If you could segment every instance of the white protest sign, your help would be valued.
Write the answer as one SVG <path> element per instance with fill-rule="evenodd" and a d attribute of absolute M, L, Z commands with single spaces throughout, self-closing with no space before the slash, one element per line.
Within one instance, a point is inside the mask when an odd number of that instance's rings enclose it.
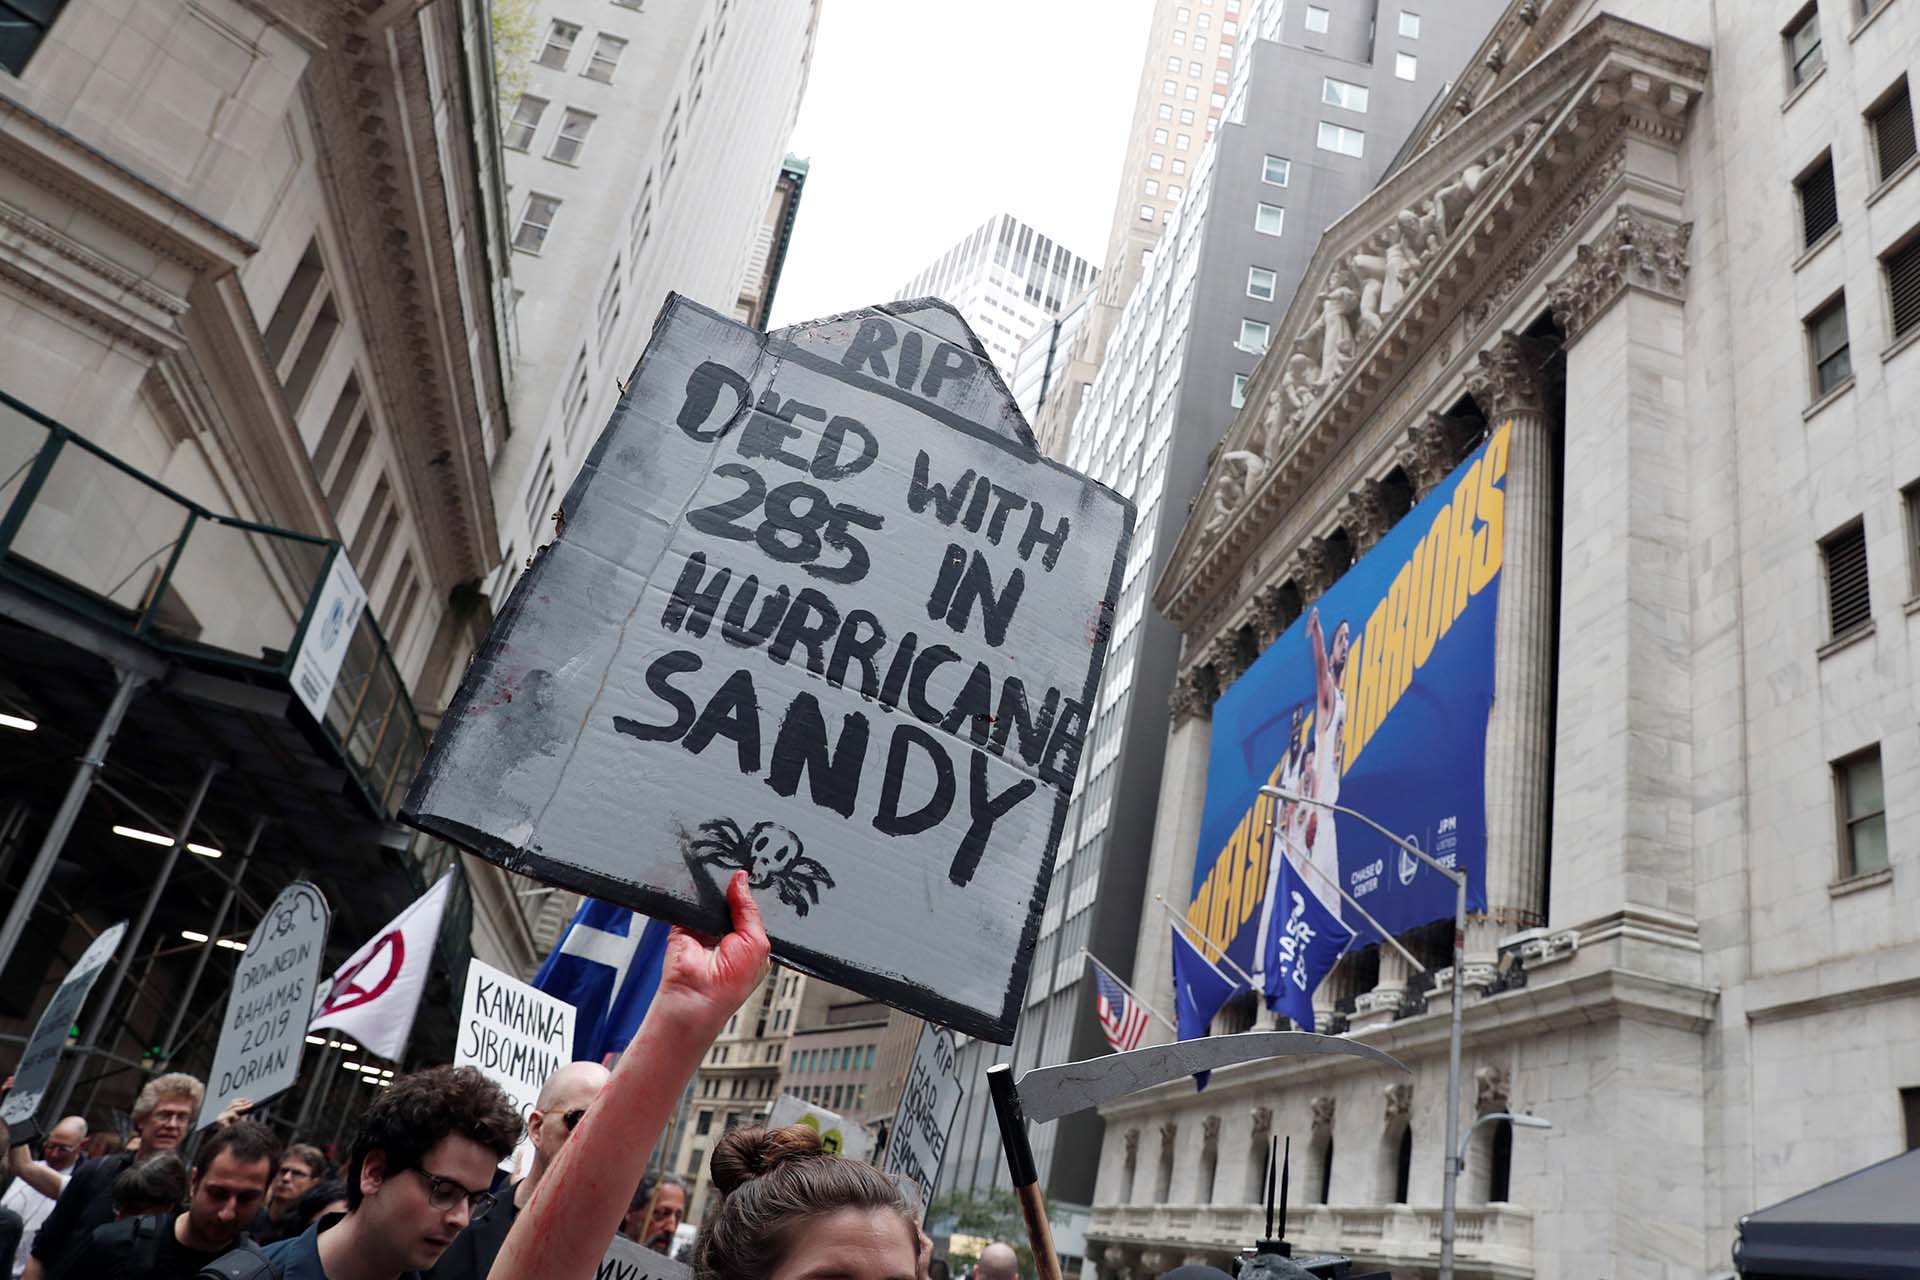
<path fill-rule="evenodd" d="M 675 297 L 663 311 L 631 383 L 566 496 L 559 534 L 522 578 L 467 672 L 402 810 L 407 820 L 516 870 L 712 934 L 727 929 L 724 884 L 745 870 L 782 962 L 951 1027 L 1006 1043 L 1012 1036 L 1119 593 L 1134 511 L 1120 495 L 1043 456 L 978 341 L 951 307 L 932 299 L 888 305 L 765 334 Z"/>
<path fill-rule="evenodd" d="M 944 1158 L 945 1148 L 964 1096 L 964 1086 L 958 1072 L 956 1046 L 951 1032 L 930 1023 L 924 1024 L 889 1135 L 882 1171 L 918 1185 L 921 1205 L 930 1204 Z"/>
<path fill-rule="evenodd" d="M 457 1033 L 453 1066 L 473 1066 L 505 1090 L 522 1118 L 521 1147 L 528 1147 L 523 1125 L 549 1075 L 571 1060 L 576 1010 L 572 1004 L 537 989 L 475 958 L 469 964 Z M 500 1165 L 509 1169 L 525 1151 L 518 1151 Z"/>
<path fill-rule="evenodd" d="M 359 618 L 367 603 L 367 596 L 343 547 L 335 550 L 324 587 L 316 600 L 289 670 L 289 677 L 296 694 L 315 719 L 325 723 L 327 705 Z"/>
<path fill-rule="evenodd" d="M 798 1124 L 815 1129 L 821 1135 L 823 1148 L 829 1152 L 865 1162 L 872 1153 L 873 1135 L 861 1125 L 791 1094 L 783 1093 L 776 1100 L 765 1123 L 768 1128 L 783 1128 Z"/>
<path fill-rule="evenodd" d="M 257 1104 L 289 1087 L 296 1081 L 317 989 L 330 919 L 330 908 L 317 886 L 297 880 L 281 891 L 254 930 L 237 967 L 196 1128 L 207 1126 L 235 1097 L 245 1097 Z"/>
<path fill-rule="evenodd" d="M 58 987 L 34 1028 L 15 1067 L 13 1088 L 0 1105 L 0 1121 L 9 1124 L 33 1118 L 53 1077 L 70 1032 L 95 981 L 112 956 L 127 928 L 123 920 L 95 937 Z"/>
<path fill-rule="evenodd" d="M 693 1272 L 688 1264 L 674 1260 L 616 1234 L 613 1238 L 595 1274 L 595 1280 L 691 1280 Z"/>

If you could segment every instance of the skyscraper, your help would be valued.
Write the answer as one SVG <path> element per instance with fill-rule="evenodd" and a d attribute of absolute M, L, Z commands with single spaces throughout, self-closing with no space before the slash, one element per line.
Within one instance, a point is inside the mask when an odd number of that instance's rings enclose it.
<path fill-rule="evenodd" d="M 817 0 L 780 0 L 746 9 L 730 0 L 644 6 L 636 0 L 601 0 L 575 7 L 534 0 L 536 36 L 506 128 L 506 174 L 510 186 L 514 280 L 520 291 L 511 407 L 514 433 L 494 462 L 493 477 L 504 561 L 488 592 L 500 602 L 532 550 L 550 537 L 549 519 L 639 356 L 664 297 L 672 290 L 725 313 L 735 309 L 804 90 L 817 17 Z"/>
<path fill-rule="evenodd" d="M 1235 59 L 1220 125 L 1195 162 L 1186 191 L 1124 306 L 1063 450 L 1069 464 L 1124 492 L 1138 504 L 1133 552 L 1126 567 L 1102 684 L 1093 712 L 1012 1058 L 1019 1070 L 1105 1053 L 1082 955 L 1085 948 L 1124 976 L 1131 971 L 1142 912 L 1160 912 L 1143 894 L 1168 728 L 1167 704 L 1180 638 L 1147 600 L 1216 443 L 1234 416 L 1246 384 L 1324 229 L 1379 182 L 1415 126 L 1436 104 L 1501 7 L 1498 0 L 1464 0 L 1448 7 L 1448 22 L 1374 22 L 1374 6 L 1356 3 L 1300 6 L 1220 0 L 1173 9 L 1194 15 L 1188 41 L 1206 14 L 1234 15 Z M 1006 1177 L 990 1110 L 984 1107 L 984 1070 L 1008 1051 L 976 1042 L 961 1052 L 970 1091 L 942 1184 L 960 1190 L 985 1189 Z M 1086 1204 L 1091 1192 L 1100 1121 L 1089 1113 L 1035 1131 L 1034 1146 L 1045 1184 L 1056 1200 Z M 1151 76 L 1153 102 L 1187 103 L 1183 84 L 1205 86 L 1185 75 L 1170 94 Z M 1160 163 L 1196 152 L 1170 144 Z"/>
<path fill-rule="evenodd" d="M 896 301 L 925 296 L 939 296 L 960 312 L 987 348 L 1003 378 L 1011 381 L 1022 345 L 1043 323 L 1056 316 L 1098 276 L 1092 264 L 1008 214 L 999 214 L 990 219 L 934 261 L 896 294 Z"/>

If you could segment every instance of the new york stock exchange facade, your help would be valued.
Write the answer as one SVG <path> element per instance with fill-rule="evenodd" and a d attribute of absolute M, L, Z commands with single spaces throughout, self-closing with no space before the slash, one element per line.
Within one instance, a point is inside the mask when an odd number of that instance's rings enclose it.
<path fill-rule="evenodd" d="M 1914 67 L 1920 24 L 1913 3 L 1823 0 L 1824 70 L 1783 65 L 1782 32 L 1800 5 L 1515 2 L 1396 170 L 1327 233 L 1220 449 L 1155 594 L 1184 639 L 1149 873 L 1151 890 L 1184 907 L 1193 878 L 1215 698 L 1458 463 L 1505 425 L 1504 557 L 1485 755 L 1487 908 L 1469 921 L 1464 972 L 1451 973 L 1449 921 L 1403 937 L 1432 975 L 1377 947 L 1349 953 L 1315 995 L 1316 1021 L 1397 1055 L 1411 1079 L 1352 1060 L 1283 1060 L 1218 1071 L 1203 1092 L 1182 1080 L 1107 1106 L 1088 1253 L 1102 1277 L 1146 1277 L 1187 1260 L 1220 1263 L 1261 1234 L 1257 1200 L 1269 1135 L 1293 1139 L 1291 1239 L 1410 1275 L 1433 1275 L 1438 1257 L 1450 983 L 1466 987 L 1462 1132 L 1479 1114 L 1533 1112 L 1550 1131 L 1477 1127 L 1460 1186 L 1458 1275 L 1508 1277 L 1728 1276 L 1740 1216 L 1907 1149 L 1902 1117 L 1920 1083 L 1920 871 L 1908 833 L 1919 816 L 1910 616 L 1920 605 L 1910 489 L 1920 474 L 1920 355 L 1898 281 L 1920 226 L 1920 176 L 1877 167 L 1872 112 Z M 1141 929 L 1134 981 L 1150 1004 L 1174 1008 L 1167 915 L 1150 911 Z M 1838 227 L 1812 242 L 1794 184 L 1825 154 L 1836 176 Z M 1841 297 L 1852 370 L 1836 380 L 1820 320 Z M 1229 1006 L 1215 1034 L 1272 1024 L 1272 1014 Z"/>

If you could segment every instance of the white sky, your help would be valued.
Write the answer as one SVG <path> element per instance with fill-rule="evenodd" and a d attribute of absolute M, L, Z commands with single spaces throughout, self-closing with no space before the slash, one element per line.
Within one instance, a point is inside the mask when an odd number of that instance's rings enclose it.
<path fill-rule="evenodd" d="M 995 213 L 1009 212 L 1098 266 L 1102 266 L 1153 0 L 825 0 L 804 100 L 789 150 L 812 161 L 772 314 L 773 328 L 884 301 L 951 245 Z"/>

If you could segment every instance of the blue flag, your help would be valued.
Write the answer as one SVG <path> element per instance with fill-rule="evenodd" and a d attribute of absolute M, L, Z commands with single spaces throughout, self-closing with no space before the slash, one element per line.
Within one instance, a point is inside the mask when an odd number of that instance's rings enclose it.
<path fill-rule="evenodd" d="M 572 1003 L 577 1009 L 574 1060 L 601 1062 L 608 1054 L 622 1051 L 635 1033 L 658 987 L 670 925 L 590 898 L 583 901 L 554 951 L 550 954 L 533 980 L 534 987 Z"/>
<path fill-rule="evenodd" d="M 1279 860 L 1278 877 L 1274 887 L 1276 925 L 1269 933 L 1264 968 L 1266 1002 L 1269 1009 L 1285 1015 L 1305 1031 L 1315 1030 L 1311 996 L 1356 935 L 1316 895 L 1307 889 L 1291 859 L 1276 851 Z"/>
<path fill-rule="evenodd" d="M 1178 926 L 1172 926 L 1173 970 L 1176 1001 L 1176 1019 L 1179 1039 L 1184 1040 L 1207 1037 L 1213 1019 L 1224 1004 L 1242 989 L 1242 984 L 1224 975 L 1191 944 Z M 1195 1075 L 1196 1088 L 1204 1090 L 1210 1073 L 1202 1072 Z"/>

